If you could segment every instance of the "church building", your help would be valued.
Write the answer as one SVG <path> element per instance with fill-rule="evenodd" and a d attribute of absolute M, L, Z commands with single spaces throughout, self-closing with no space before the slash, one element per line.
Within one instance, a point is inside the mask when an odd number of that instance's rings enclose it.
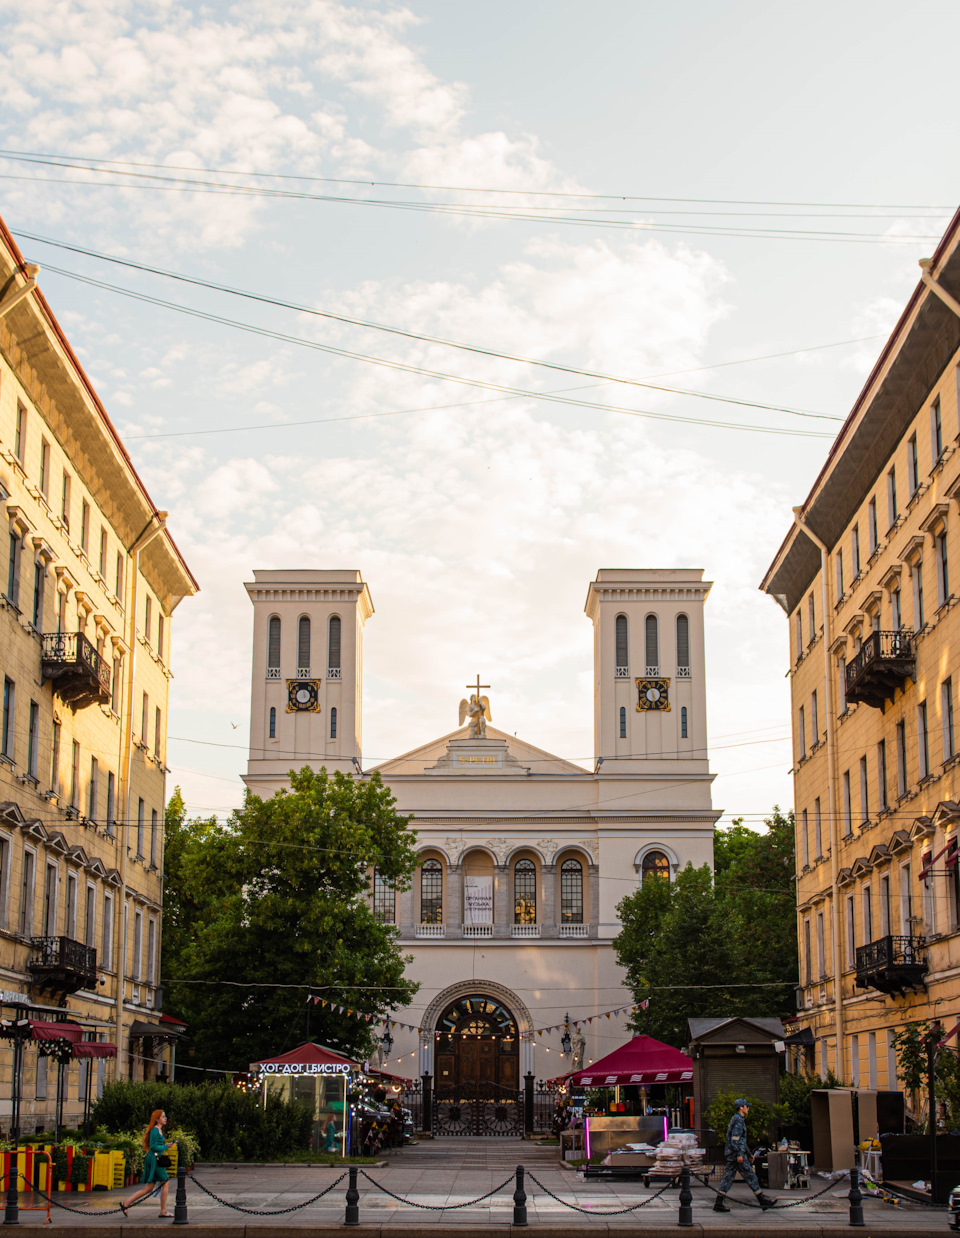
<path fill-rule="evenodd" d="M 486 685 L 477 680 L 460 703 L 460 728 L 375 767 L 416 830 L 421 863 L 410 889 L 399 893 L 375 877 L 371 894 L 377 914 L 398 927 L 401 947 L 414 958 L 407 973 L 421 985 L 412 1006 L 400 1012 L 387 1070 L 406 1076 L 430 1073 L 439 1088 L 477 1081 L 515 1090 L 525 1074 L 547 1079 L 571 1067 L 559 1054 L 564 1021 L 582 1034 L 582 1064 L 599 1059 L 627 1038 L 626 1017 L 603 1017 L 632 1003 L 611 944 L 620 930 L 615 906 L 651 874 L 670 879 L 687 863 L 712 865 L 714 827 L 705 712 L 704 605 L 711 586 L 700 570 L 603 569 L 588 586 L 585 612 L 594 629 L 594 762 L 588 770 L 492 726 Z M 370 591 L 358 570 L 257 570 L 246 588 L 254 608 L 251 733 L 246 785 L 265 798 L 286 784 L 289 768 L 307 764 L 366 777 L 361 746 L 362 649 L 365 624 L 375 614 Z"/>

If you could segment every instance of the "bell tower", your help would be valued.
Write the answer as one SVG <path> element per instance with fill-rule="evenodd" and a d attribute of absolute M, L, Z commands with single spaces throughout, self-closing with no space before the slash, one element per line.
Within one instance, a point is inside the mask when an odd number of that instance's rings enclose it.
<path fill-rule="evenodd" d="M 679 761 L 687 774 L 707 771 L 707 746 L 703 606 L 711 588 L 700 569 L 600 569 L 588 590 L 585 611 L 594 624 L 594 720 L 595 754 L 601 775 L 657 772 L 655 763 L 676 773 Z"/>
<path fill-rule="evenodd" d="M 251 711 L 248 769 L 243 781 L 257 794 L 268 796 L 287 783 L 288 770 L 304 766 L 353 772 L 362 752 L 362 635 L 366 620 L 373 614 L 372 599 L 359 571 L 298 569 L 294 570 L 254 570 L 254 581 L 244 584 L 254 608 Z"/>

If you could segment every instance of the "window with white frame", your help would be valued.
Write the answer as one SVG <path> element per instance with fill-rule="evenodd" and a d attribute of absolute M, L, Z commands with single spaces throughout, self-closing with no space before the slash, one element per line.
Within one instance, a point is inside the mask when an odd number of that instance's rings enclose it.
<path fill-rule="evenodd" d="M 867 824 L 870 818 L 869 813 L 868 768 L 868 763 L 866 755 L 862 755 L 859 762 L 860 786 L 860 816 L 861 824 Z"/>
<path fill-rule="evenodd" d="M 890 595 L 891 601 L 891 623 L 893 631 L 899 631 L 902 626 L 902 618 L 901 595 L 899 586 L 891 591 Z"/>
<path fill-rule="evenodd" d="M 12 841 L 9 835 L 0 834 L 0 928 L 9 929 L 11 868 L 12 858 Z"/>
<path fill-rule="evenodd" d="M 905 722 L 901 721 L 896 724 L 895 733 L 897 768 L 897 793 L 899 799 L 905 796 L 907 791 L 907 774 L 906 749 Z"/>
<path fill-rule="evenodd" d="M 934 537 L 934 547 L 937 582 L 937 598 L 938 608 L 944 605 L 950 598 L 947 541 L 947 533 L 945 527 L 941 527 Z"/>
<path fill-rule="evenodd" d="M 815 688 L 811 695 L 811 746 L 816 747 L 819 742 L 818 692 Z"/>
<path fill-rule="evenodd" d="M 804 964 L 804 981 L 806 985 L 812 984 L 813 978 L 813 965 L 811 941 L 811 926 L 809 918 L 803 920 Z"/>
<path fill-rule="evenodd" d="M 805 707 L 801 705 L 798 710 L 798 730 L 797 734 L 798 744 L 799 758 L 802 759 L 806 756 L 806 740 L 805 717 Z"/>
<path fill-rule="evenodd" d="M 914 620 L 914 631 L 919 631 L 925 624 L 924 609 L 923 585 L 922 570 L 922 560 L 918 558 L 911 567 L 911 578 L 913 590 Z"/>
<path fill-rule="evenodd" d="M 837 600 L 841 599 L 844 595 L 845 590 L 844 581 L 844 574 L 843 551 L 840 547 L 835 554 L 836 588 Z"/>
<path fill-rule="evenodd" d="M 847 707 L 846 696 L 846 660 L 841 655 L 838 659 L 838 696 L 839 708 L 841 715 L 845 712 Z"/>
<path fill-rule="evenodd" d="M 140 859 L 144 859 L 145 806 L 145 803 L 142 797 L 138 797 L 136 840 L 136 858 Z"/>
<path fill-rule="evenodd" d="M 36 899 L 36 853 L 31 849 L 25 848 L 23 858 L 21 880 L 21 894 L 19 920 L 19 929 L 21 936 L 29 937 L 33 935 L 34 915 L 34 907 Z"/>
<path fill-rule="evenodd" d="M 880 740 L 877 745 L 877 773 L 878 807 L 880 811 L 884 810 L 888 807 L 886 767 L 886 751 L 885 740 Z"/>
<path fill-rule="evenodd" d="M 895 466 L 892 466 L 887 474 L 888 524 L 891 527 L 895 524 L 898 518 L 898 508 L 896 478 L 896 473 Z"/>
<path fill-rule="evenodd" d="M 854 578 L 860 575 L 860 554 L 859 531 L 859 525 L 855 522 L 851 530 L 851 573 Z"/>
<path fill-rule="evenodd" d="M 907 446 L 908 490 L 909 496 L 912 498 L 919 488 L 918 455 L 916 433 L 908 439 Z"/>
<path fill-rule="evenodd" d="M 885 875 L 880 878 L 879 885 L 880 907 L 880 934 L 883 938 L 891 933 L 891 903 L 890 880 L 889 875 Z"/>
<path fill-rule="evenodd" d="M 158 862 L 159 828 L 158 813 L 156 809 L 151 809 L 151 816 L 150 839 L 150 862 L 151 866 L 156 867 Z"/>
<path fill-rule="evenodd" d="M 955 755 L 954 710 L 952 696 L 952 677 L 948 677 L 941 685 L 940 694 L 942 741 L 943 760 L 947 761 Z"/>
<path fill-rule="evenodd" d="M 801 815 L 801 858 L 804 869 L 809 866 L 809 848 L 808 825 L 808 810 L 804 808 Z"/>
<path fill-rule="evenodd" d="M 0 730 L 0 753 L 12 760 L 14 755 L 15 731 L 15 700 L 16 692 L 14 683 L 10 678 L 5 676 L 4 680 L 2 714 L 2 730 Z"/>
<path fill-rule="evenodd" d="M 933 400 L 930 411 L 931 431 L 931 446 L 932 466 L 936 465 L 943 454 L 943 436 L 940 398 L 938 394 Z"/>
<path fill-rule="evenodd" d="M 86 886 L 85 927 L 84 942 L 89 947 L 96 947 L 97 886 L 89 881 Z"/>
<path fill-rule="evenodd" d="M 873 922 L 871 888 L 869 884 L 865 884 L 861 891 L 861 912 L 863 944 L 869 944 L 873 939 Z"/>
<path fill-rule="evenodd" d="M 875 496 L 870 499 L 868 506 L 867 520 L 868 526 L 868 540 L 869 552 L 871 556 L 877 550 L 878 542 L 878 532 L 877 515 L 876 498 Z"/>
<path fill-rule="evenodd" d="M 843 826 L 845 836 L 851 834 L 852 827 L 851 788 L 850 771 L 844 771 L 842 778 L 842 800 Z"/>
<path fill-rule="evenodd" d="M 65 936 L 77 941 L 78 895 L 79 887 L 78 878 L 76 872 L 68 871 L 67 876 L 65 919 Z"/>
<path fill-rule="evenodd" d="M 113 958 L 114 925 L 115 907 L 115 896 L 110 892 L 105 892 L 103 898 L 103 922 L 102 927 L 101 966 L 108 970 L 112 970 L 114 965 Z"/>
<path fill-rule="evenodd" d="M 818 912 L 817 917 L 817 961 L 818 975 L 821 980 L 826 979 L 826 960 L 825 939 L 824 916 L 822 912 Z"/>
<path fill-rule="evenodd" d="M 809 633 L 809 639 L 812 643 L 816 636 L 815 603 L 814 594 L 811 592 L 808 596 L 807 602 L 808 606 L 808 614 L 807 618 Z"/>
<path fill-rule="evenodd" d="M 847 968 L 853 968 L 855 964 L 855 907 L 853 895 L 846 897 L 845 908 L 846 912 L 846 964 Z"/>
<path fill-rule="evenodd" d="M 902 936 L 911 936 L 912 930 L 913 904 L 911 878 L 911 863 L 906 863 L 900 867 L 900 931 Z"/>
<path fill-rule="evenodd" d="M 143 976 L 143 962 L 142 958 L 143 936 L 143 914 L 141 910 L 136 909 L 134 916 L 133 953 L 132 972 L 133 979 L 140 981 Z"/>
<path fill-rule="evenodd" d="M 44 887 L 43 922 L 43 935 L 49 937 L 57 936 L 57 901 L 59 876 L 57 863 L 47 862 Z"/>
<path fill-rule="evenodd" d="M 925 700 L 917 706 L 917 739 L 919 779 L 926 778 L 930 772 L 927 727 L 927 706 Z"/>
<path fill-rule="evenodd" d="M 823 853 L 822 844 L 822 829 L 821 806 L 820 797 L 816 797 L 814 805 L 814 833 L 815 857 L 818 859 L 822 858 Z"/>
<path fill-rule="evenodd" d="M 37 780 L 39 765 L 39 729 L 40 725 L 39 704 L 31 699 L 29 707 L 27 765 L 27 776 Z"/>
<path fill-rule="evenodd" d="M 146 980 L 148 985 L 153 986 L 156 981 L 156 941 L 157 927 L 156 920 L 152 917 L 148 917 L 147 938 Z"/>

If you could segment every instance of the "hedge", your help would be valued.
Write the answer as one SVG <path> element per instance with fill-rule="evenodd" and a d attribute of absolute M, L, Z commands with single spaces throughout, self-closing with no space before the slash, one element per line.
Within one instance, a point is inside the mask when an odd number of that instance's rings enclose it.
<path fill-rule="evenodd" d="M 264 1105 L 262 1095 L 242 1092 L 227 1082 L 209 1085 L 122 1081 L 106 1084 L 91 1114 L 91 1125 L 114 1131 L 145 1129 L 154 1110 L 163 1108 L 172 1127 L 180 1127 L 195 1133 L 202 1159 L 216 1161 L 253 1161 L 270 1160 L 309 1146 L 313 1122 L 312 1107 L 299 1101 L 288 1101 L 270 1092 Z"/>

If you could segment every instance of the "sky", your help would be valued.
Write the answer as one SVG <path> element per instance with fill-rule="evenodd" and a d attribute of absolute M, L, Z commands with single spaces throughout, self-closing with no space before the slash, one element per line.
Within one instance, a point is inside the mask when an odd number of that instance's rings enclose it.
<path fill-rule="evenodd" d="M 262 0 L 194 5 L 168 0 L 0 0 L 0 209 L 49 298 L 202 589 L 175 612 L 168 763 L 192 813 L 226 812 L 241 801 L 249 711 L 252 610 L 242 586 L 255 568 L 359 568 L 376 605 L 365 637 L 364 764 L 373 765 L 454 729 L 464 685 L 478 673 L 489 684 L 494 726 L 571 760 L 592 762 L 592 628 L 582 611 L 588 584 L 600 567 L 700 567 L 714 584 L 707 606 L 707 698 L 715 806 L 754 823 L 791 800 L 787 620 L 757 587 L 912 288 L 958 202 L 954 88 L 934 53 L 960 36 L 960 8 L 946 0 L 813 0 L 801 9 L 749 0 L 662 5 L 640 0 L 413 1 Z"/>

